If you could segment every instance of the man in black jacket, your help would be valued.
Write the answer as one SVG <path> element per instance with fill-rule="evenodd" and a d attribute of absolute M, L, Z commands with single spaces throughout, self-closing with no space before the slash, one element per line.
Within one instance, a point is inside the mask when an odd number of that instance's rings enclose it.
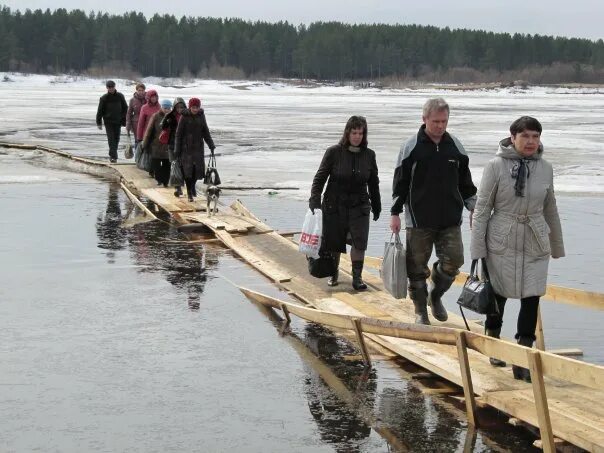
<path fill-rule="evenodd" d="M 120 138 L 121 127 L 126 125 L 126 116 L 128 105 L 123 95 L 116 90 L 115 82 L 109 79 L 106 83 L 107 93 L 100 97 L 96 118 L 97 127 L 101 130 L 104 122 L 109 148 L 109 156 L 112 163 L 117 162 L 118 155 L 117 150 L 119 144 Z"/>
<path fill-rule="evenodd" d="M 467 154 L 458 139 L 446 132 L 449 115 L 449 105 L 441 98 L 427 100 L 423 109 L 423 124 L 418 132 L 402 145 L 397 161 L 393 183 L 393 204 L 391 210 L 391 230 L 396 233 L 400 232 L 401 226 L 400 213 L 405 209 L 407 254 L 406 260 L 409 283 L 409 294 L 414 304 L 417 324 L 430 324 L 426 305 L 431 305 L 432 315 L 439 321 L 447 321 L 447 312 L 441 301 L 442 296 L 450 287 L 463 264 L 463 246 L 461 234 L 463 207 L 473 212 L 477 190 L 472 181 Z M 427 264 L 434 248 L 438 259 L 431 272 Z M 431 274 L 430 292 L 425 281 Z"/>

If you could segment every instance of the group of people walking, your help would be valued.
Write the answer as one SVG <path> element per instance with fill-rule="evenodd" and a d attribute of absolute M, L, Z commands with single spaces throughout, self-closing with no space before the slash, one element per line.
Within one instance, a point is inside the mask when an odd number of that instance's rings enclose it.
<path fill-rule="evenodd" d="M 143 153 L 151 153 L 152 165 L 149 175 L 156 179 L 158 185 L 169 186 L 171 164 L 176 161 L 182 171 L 189 201 L 193 201 L 197 195 L 196 188 L 197 181 L 203 178 L 205 167 L 205 142 L 213 155 L 215 148 L 199 98 L 193 97 L 186 104 L 183 98 L 177 97 L 172 101 L 168 99 L 160 100 L 158 92 L 154 90 L 147 91 L 144 83 L 137 83 L 134 95 L 127 104 L 123 95 L 116 90 L 115 82 L 110 80 L 106 82 L 107 93 L 100 98 L 96 119 L 97 125 L 100 130 L 104 124 L 108 141 L 110 162 L 115 163 L 118 158 L 117 149 L 119 145 L 121 127 L 125 126 L 128 134 L 134 134 L 135 146 L 140 146 Z M 179 197 L 183 195 L 182 186 L 175 186 L 174 196 Z"/>
<path fill-rule="evenodd" d="M 450 109 L 443 98 L 427 100 L 423 108 L 423 123 L 418 132 L 403 143 L 397 158 L 393 179 L 390 227 L 393 233 L 401 232 L 400 214 L 404 213 L 406 230 L 406 260 L 409 294 L 414 306 L 416 324 L 430 324 L 428 305 L 438 322 L 449 319 L 441 298 L 450 287 L 464 262 L 461 228 L 464 207 L 470 212 L 471 256 L 472 260 L 485 258 L 496 297 L 497 309 L 486 317 L 485 330 L 489 336 L 499 338 L 507 298 L 521 299 L 516 336 L 519 344 L 530 347 L 534 344 L 540 296 L 545 295 L 549 258 L 563 257 L 565 253 L 554 191 L 552 166 L 543 158 L 542 127 L 537 119 L 527 116 L 519 117 L 510 127 L 510 135 L 502 140 L 494 158 L 487 164 L 478 191 L 472 180 L 467 153 L 459 140 L 447 131 Z M 327 149 L 312 184 L 309 208 L 323 210 L 323 251 L 332 253 L 338 264 L 340 253 L 346 253 L 346 244 L 351 245 L 352 285 L 355 290 L 365 290 L 367 286 L 362 279 L 363 262 L 369 233 L 370 212 L 376 222 L 382 210 L 376 154 L 368 146 L 368 129 L 365 117 L 353 116 L 348 121 L 338 144 Z M 528 370 L 514 366 L 514 378 L 530 380 Z M 330 286 L 338 285 L 337 265 L 334 275 L 326 282 Z M 427 265 L 434 248 L 437 260 L 431 268 Z M 506 366 L 503 362 L 491 359 L 493 366 Z"/>
<path fill-rule="evenodd" d="M 422 115 L 423 123 L 417 132 L 404 142 L 397 157 L 392 186 L 393 201 L 390 211 L 390 229 L 397 234 L 402 230 L 400 215 L 404 213 L 406 232 L 406 261 L 409 295 L 413 303 L 416 323 L 430 325 L 428 306 L 435 320 L 443 322 L 449 318 L 441 299 L 453 282 L 464 262 L 461 228 L 464 208 L 468 210 L 471 232 L 471 259 L 485 259 L 498 308 L 486 316 L 485 329 L 489 336 L 499 338 L 507 298 L 521 299 L 516 338 L 519 344 L 530 347 L 534 343 L 540 296 L 545 295 L 549 258 L 563 257 L 565 253 L 554 191 L 552 166 L 543 158 L 542 127 L 536 118 L 521 116 L 510 125 L 509 136 L 500 141 L 495 157 L 486 165 L 479 189 L 473 183 L 467 154 L 461 142 L 447 131 L 450 109 L 444 98 L 433 98 L 424 103 Z M 355 290 L 367 290 L 362 274 L 369 233 L 370 214 L 376 222 L 382 211 L 376 153 L 368 147 L 368 124 L 363 116 L 351 116 L 337 145 L 328 147 L 313 180 L 308 208 L 323 211 L 323 232 L 322 251 L 331 253 L 336 263 L 334 274 L 327 280 L 330 287 L 339 285 L 339 258 L 349 244 L 352 267 L 352 285 Z M 153 158 L 152 174 L 159 185 L 168 186 L 171 162 L 177 161 L 182 168 L 189 201 L 197 195 L 195 185 L 204 175 L 204 141 L 213 153 L 215 148 L 199 98 L 190 98 L 187 105 L 182 98 L 160 101 L 158 93 L 139 83 L 128 105 L 113 81 L 107 81 L 107 94 L 100 98 L 96 121 L 99 128 L 105 125 L 111 162 L 116 162 L 121 126 L 135 135 L 135 143 Z M 529 380 L 528 370 L 514 367 L 514 377 Z M 430 268 L 428 263 L 434 249 L 437 259 Z M 491 359 L 492 365 L 503 366 L 503 362 Z M 175 196 L 183 195 L 181 187 L 176 187 Z"/>

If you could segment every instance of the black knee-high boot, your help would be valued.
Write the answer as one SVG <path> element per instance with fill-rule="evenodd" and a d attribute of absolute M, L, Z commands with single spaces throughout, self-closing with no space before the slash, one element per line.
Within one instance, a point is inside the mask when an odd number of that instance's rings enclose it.
<path fill-rule="evenodd" d="M 339 271 L 339 266 L 341 253 L 335 253 L 334 261 L 335 263 L 335 270 L 333 276 L 329 277 L 329 278 L 327 282 L 328 286 L 333 287 L 338 285 Z"/>
<path fill-rule="evenodd" d="M 355 290 L 361 291 L 367 289 L 367 285 L 363 282 L 362 277 L 362 273 L 364 262 L 362 261 L 352 261 L 352 275 L 353 279 L 352 281 L 352 285 Z"/>

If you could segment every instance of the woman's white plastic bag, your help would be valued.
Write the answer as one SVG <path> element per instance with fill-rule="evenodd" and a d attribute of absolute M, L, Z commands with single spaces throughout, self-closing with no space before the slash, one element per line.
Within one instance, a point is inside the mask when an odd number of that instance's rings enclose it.
<path fill-rule="evenodd" d="M 319 209 L 315 209 L 314 213 L 309 209 L 306 214 L 300 237 L 299 250 L 307 256 L 315 259 L 319 258 L 319 251 L 321 246 L 322 232 L 322 211 Z"/>
<path fill-rule="evenodd" d="M 394 298 L 399 299 L 405 298 L 407 294 L 407 282 L 406 255 L 404 246 L 398 233 L 393 233 L 390 239 L 390 241 L 386 242 L 382 265 L 380 270 L 380 274 L 385 288 Z"/>

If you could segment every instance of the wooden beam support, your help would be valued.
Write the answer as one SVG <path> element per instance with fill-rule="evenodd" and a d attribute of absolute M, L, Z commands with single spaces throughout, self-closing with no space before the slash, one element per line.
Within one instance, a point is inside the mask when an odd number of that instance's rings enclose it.
<path fill-rule="evenodd" d="M 286 325 L 290 325 L 291 323 L 291 319 L 289 311 L 286 305 L 285 304 L 281 304 L 281 309 L 286 319 Z"/>
<path fill-rule="evenodd" d="M 476 427 L 478 426 L 476 412 L 476 402 L 474 397 L 474 393 L 471 375 L 471 369 L 469 365 L 468 351 L 465 331 L 457 331 L 457 348 L 461 372 L 468 420 L 471 425 Z"/>
<path fill-rule="evenodd" d="M 366 346 L 363 335 L 361 323 L 359 319 L 353 318 L 351 320 L 354 332 L 355 332 L 366 367 L 371 367 L 371 359 Z"/>
<path fill-rule="evenodd" d="M 541 438 L 543 445 L 543 450 L 547 453 L 555 453 L 556 449 L 548 406 L 541 362 L 541 353 L 537 351 L 528 351 L 527 353 L 535 403 Z"/>
<path fill-rule="evenodd" d="M 536 349 L 543 351 L 545 351 L 545 344 L 543 328 L 541 314 L 541 305 L 539 305 L 538 308 L 536 331 L 535 333 L 536 335 Z"/>
<path fill-rule="evenodd" d="M 150 216 L 153 220 L 158 218 L 136 197 L 132 194 L 132 192 L 128 189 L 124 183 L 120 183 L 121 187 L 124 191 L 130 200 L 146 213 L 145 214 Z"/>

